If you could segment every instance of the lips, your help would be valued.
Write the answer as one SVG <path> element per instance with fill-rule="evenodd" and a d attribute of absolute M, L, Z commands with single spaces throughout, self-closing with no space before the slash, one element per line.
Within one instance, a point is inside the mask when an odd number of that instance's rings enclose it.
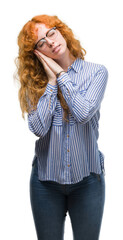
<path fill-rule="evenodd" d="M 57 50 L 58 47 L 59 49 L 60 43 L 59 45 L 55 47 L 52 51 L 53 52 Z"/>

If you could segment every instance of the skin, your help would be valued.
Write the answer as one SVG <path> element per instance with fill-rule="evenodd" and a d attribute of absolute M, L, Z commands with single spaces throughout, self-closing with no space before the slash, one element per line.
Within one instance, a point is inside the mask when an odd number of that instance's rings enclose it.
<path fill-rule="evenodd" d="M 35 50 L 34 49 L 34 54 L 38 57 L 39 61 L 43 64 L 45 70 L 50 84 L 54 85 L 57 83 L 56 74 L 60 72 L 61 71 L 67 71 L 69 66 L 74 62 L 75 58 L 70 52 L 68 48 L 65 40 L 61 34 L 60 31 L 56 30 L 58 31 L 58 34 L 56 38 L 52 40 L 46 37 L 45 39 L 47 44 L 44 50 L 39 48 Z M 44 24 L 36 24 L 36 28 L 38 29 L 36 43 L 42 38 L 46 36 L 46 32 L 51 28 L 46 27 L 46 25 Z M 52 52 L 54 47 L 59 46 L 57 45 L 61 44 L 60 49 L 58 52 Z M 62 72 L 61 74 L 63 74 Z"/>

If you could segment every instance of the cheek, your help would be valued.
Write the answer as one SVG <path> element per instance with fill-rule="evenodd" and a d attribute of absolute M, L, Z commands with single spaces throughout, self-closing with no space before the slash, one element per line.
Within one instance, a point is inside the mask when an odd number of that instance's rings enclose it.
<path fill-rule="evenodd" d="M 63 37 L 62 34 L 59 40 L 60 44 L 61 43 L 65 46 L 67 46 L 66 41 Z"/>
<path fill-rule="evenodd" d="M 50 57 L 51 53 L 50 55 L 49 50 L 45 49 L 46 50 L 41 50 L 39 49 L 38 51 L 47 56 Z"/>

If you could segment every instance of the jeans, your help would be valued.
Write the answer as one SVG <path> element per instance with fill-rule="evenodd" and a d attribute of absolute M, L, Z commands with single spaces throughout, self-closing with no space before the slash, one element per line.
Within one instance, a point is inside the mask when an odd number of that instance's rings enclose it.
<path fill-rule="evenodd" d="M 103 214 L 105 199 L 105 176 L 103 170 L 102 170 L 101 174 L 92 173 L 88 176 L 83 178 L 83 180 L 77 183 L 73 184 L 60 184 L 56 182 L 52 181 L 40 181 L 38 178 L 38 172 L 37 157 L 32 167 L 30 179 L 30 198 L 31 206 L 35 227 L 38 240 L 64 240 L 64 234 L 65 218 L 68 212 L 70 218 L 74 240 L 98 240 L 100 232 Z"/>

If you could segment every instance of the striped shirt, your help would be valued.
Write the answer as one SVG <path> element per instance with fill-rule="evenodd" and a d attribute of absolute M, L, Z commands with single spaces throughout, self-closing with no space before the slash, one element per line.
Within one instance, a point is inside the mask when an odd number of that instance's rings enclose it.
<path fill-rule="evenodd" d="M 104 65 L 93 63 L 77 58 L 68 68 L 67 72 L 62 74 L 61 76 L 57 78 L 57 84 L 54 86 L 48 83 L 44 93 L 39 99 L 36 110 L 32 110 L 28 115 L 28 124 L 29 128 L 38 138 L 35 143 L 35 152 L 32 163 L 37 159 L 38 165 L 38 178 L 42 181 L 54 181 L 63 184 L 73 184 L 79 182 L 85 177 L 90 175 L 90 172 L 94 172 L 98 174 L 105 170 L 104 165 L 104 154 L 99 150 L 97 141 L 99 136 L 99 130 L 100 108 L 102 100 L 103 99 L 108 77 L 108 71 Z M 57 96 L 58 90 L 58 86 L 59 86 L 65 99 L 70 111 L 68 116 L 69 122 L 63 121 L 63 109 Z"/>

